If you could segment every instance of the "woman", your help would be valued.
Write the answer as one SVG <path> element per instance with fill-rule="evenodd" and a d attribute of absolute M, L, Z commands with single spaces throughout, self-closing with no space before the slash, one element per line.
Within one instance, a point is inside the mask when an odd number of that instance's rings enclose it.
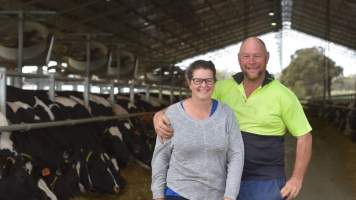
<path fill-rule="evenodd" d="M 170 121 L 175 134 L 172 138 L 166 141 L 162 144 L 157 140 L 152 162 L 152 182 L 151 189 L 153 193 L 153 198 L 157 200 L 165 199 L 168 200 L 182 200 L 186 199 L 195 200 L 229 200 L 236 199 L 239 190 L 244 158 L 243 145 L 241 134 L 233 112 L 227 105 L 211 99 L 211 97 L 216 79 L 216 71 L 213 63 L 209 61 L 199 60 L 192 63 L 186 71 L 186 79 L 192 94 L 191 97 L 168 107 L 166 114 Z"/>

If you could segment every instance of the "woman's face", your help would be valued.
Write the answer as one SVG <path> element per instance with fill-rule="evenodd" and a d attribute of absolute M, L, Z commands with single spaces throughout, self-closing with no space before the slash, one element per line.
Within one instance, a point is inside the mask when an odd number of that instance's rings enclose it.
<path fill-rule="evenodd" d="M 206 100 L 211 98 L 213 91 L 215 82 L 214 79 L 213 73 L 211 70 L 207 69 L 197 69 L 193 71 L 193 75 L 191 80 L 189 80 L 189 88 L 191 89 L 192 93 L 192 98 L 197 98 L 201 100 Z"/>

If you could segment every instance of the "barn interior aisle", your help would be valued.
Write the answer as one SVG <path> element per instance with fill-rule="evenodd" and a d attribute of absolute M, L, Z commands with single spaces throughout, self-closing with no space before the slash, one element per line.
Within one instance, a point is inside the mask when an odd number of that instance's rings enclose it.
<path fill-rule="evenodd" d="M 123 195 L 116 199 L 125 200 L 147 200 L 152 199 L 151 192 L 150 193 L 151 175 L 151 170 L 144 167 L 143 167 L 135 162 L 131 162 L 127 168 L 123 170 L 123 175 L 126 179 L 128 183 L 127 187 L 123 191 Z"/>
<path fill-rule="evenodd" d="M 328 123 L 315 118 L 309 118 L 310 121 L 313 128 L 313 154 L 310 166 L 304 182 L 303 188 L 297 200 L 352 200 L 356 199 L 356 143 L 354 143 L 345 135 L 341 133 L 334 127 Z M 291 174 L 294 161 L 293 160 L 295 152 L 295 140 L 290 137 L 286 137 L 286 155 L 287 175 Z"/>

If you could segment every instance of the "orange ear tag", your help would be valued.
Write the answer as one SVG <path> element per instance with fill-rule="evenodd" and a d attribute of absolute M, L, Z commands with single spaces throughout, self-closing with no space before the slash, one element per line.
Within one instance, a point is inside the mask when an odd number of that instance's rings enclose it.
<path fill-rule="evenodd" d="M 42 175 L 43 177 L 51 175 L 50 174 L 50 169 L 48 168 L 43 168 L 42 171 Z"/>

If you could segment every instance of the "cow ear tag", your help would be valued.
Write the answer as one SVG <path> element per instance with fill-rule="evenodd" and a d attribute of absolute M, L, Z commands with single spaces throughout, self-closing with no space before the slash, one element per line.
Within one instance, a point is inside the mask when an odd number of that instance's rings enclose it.
<path fill-rule="evenodd" d="M 50 169 L 48 168 L 43 168 L 42 171 L 42 175 L 43 177 L 51 175 L 50 174 Z"/>

